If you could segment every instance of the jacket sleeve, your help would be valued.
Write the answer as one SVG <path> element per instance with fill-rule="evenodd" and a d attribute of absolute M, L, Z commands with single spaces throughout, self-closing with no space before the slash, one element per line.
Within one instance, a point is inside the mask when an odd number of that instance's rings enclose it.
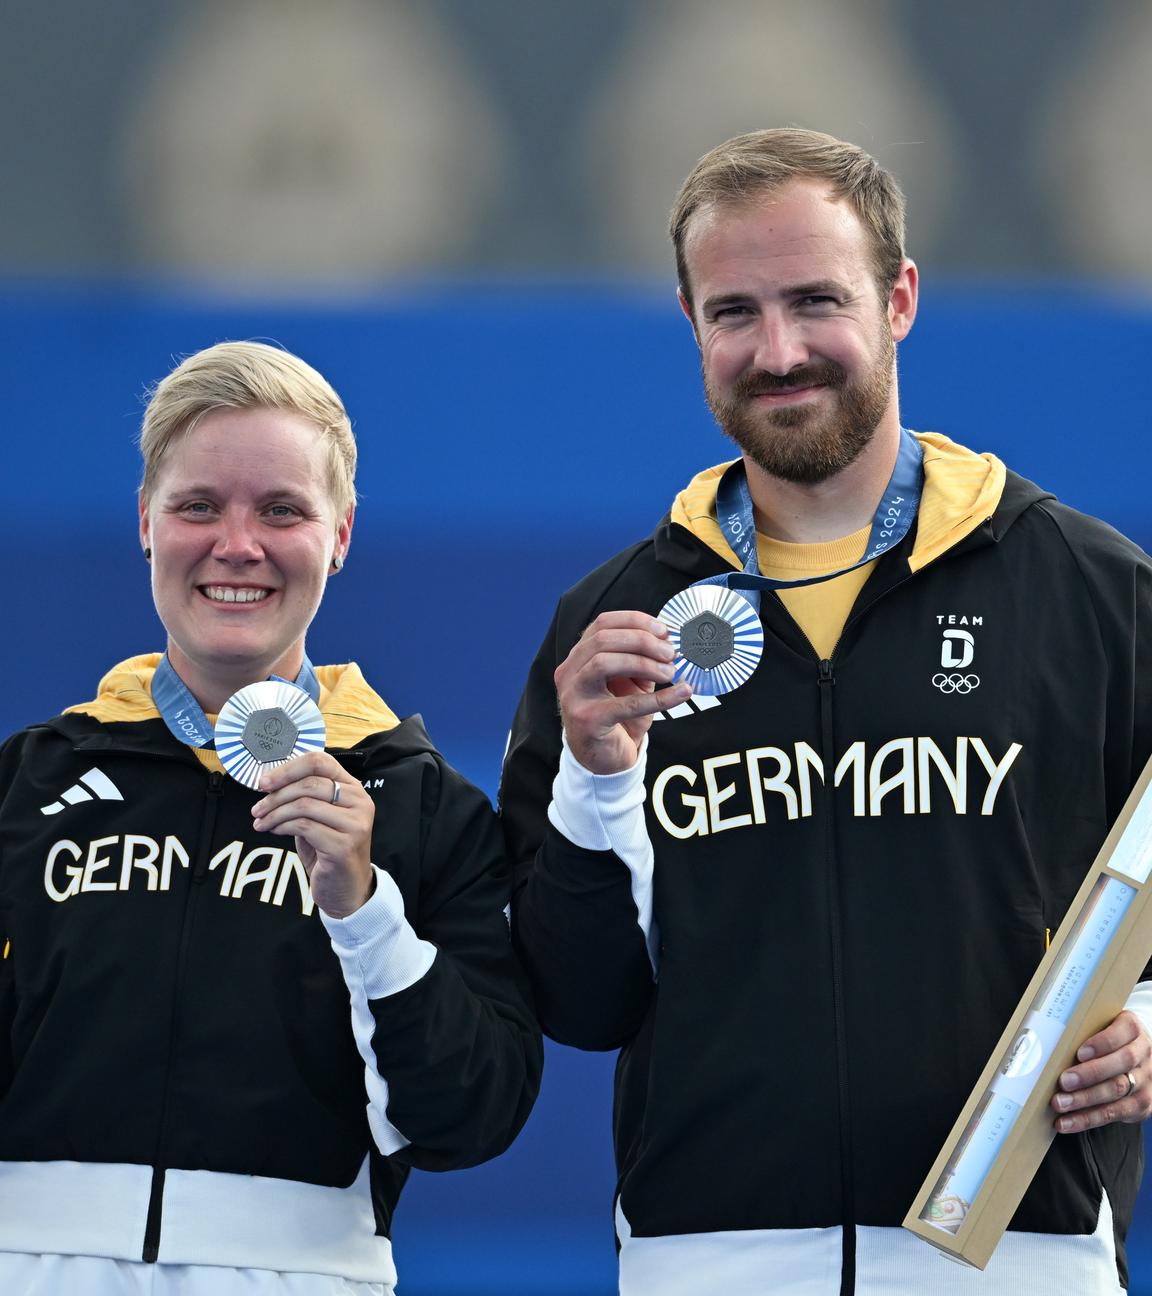
<path fill-rule="evenodd" d="M 1130 585 L 1134 631 L 1132 652 L 1131 719 L 1130 783 L 1134 784 L 1142 772 L 1146 762 L 1152 757 L 1152 562 L 1142 553 L 1133 566 Z M 1146 965 L 1134 995 L 1137 1001 L 1133 1008 L 1143 1007 L 1152 997 L 1152 959 Z M 1149 1030 L 1149 1020 L 1147 1010 L 1142 1015 L 1137 1009 L 1137 1014 Z M 1127 703 L 1122 703 L 1123 716 L 1127 720 Z"/>
<path fill-rule="evenodd" d="M 589 619 L 564 610 L 563 603 L 533 664 L 514 722 L 501 781 L 500 807 L 513 874 L 512 934 L 535 989 L 539 1016 L 546 1032 L 558 1041 L 587 1049 L 613 1049 L 626 1043 L 640 1028 L 652 1000 L 657 937 L 651 915 L 651 859 L 632 870 L 617 850 L 622 834 L 577 832 L 553 804 L 553 788 L 561 767 L 562 736 L 552 675 Z M 631 806 L 632 829 L 622 835 L 636 839 L 643 831 L 643 785 Z"/>
<path fill-rule="evenodd" d="M 428 759 L 422 786 L 422 884 L 417 912 L 406 917 L 404 900 L 392 876 L 378 867 L 376 891 L 362 909 L 342 921 L 322 915 L 349 987 L 357 1046 L 364 1060 L 370 1127 L 380 1151 L 424 1170 L 443 1170 L 477 1164 L 504 1151 L 526 1120 L 539 1087 L 543 1053 L 528 991 L 511 946 L 507 920 L 508 876 L 498 824 L 485 796 L 442 762 Z"/>
<path fill-rule="evenodd" d="M 11 1036 L 15 1015 L 15 993 L 12 958 L 7 936 L 0 926 L 0 1099 L 7 1091 L 12 1080 L 13 1066 Z"/>
<path fill-rule="evenodd" d="M 1104 768 L 1109 791 L 1108 822 L 1112 824 L 1152 752 L 1152 559 L 1131 541 L 1100 521 L 1051 502 L 1040 506 L 1040 512 L 1054 521 L 1075 562 L 1095 614 L 1096 630 L 1107 663 Z"/>
<path fill-rule="evenodd" d="M 1102 753 L 1107 789 L 1106 824 L 1113 824 L 1130 792 L 1152 754 L 1152 559 L 1134 544 L 1099 521 L 1070 513 L 1062 514 L 1063 530 L 1095 608 L 1098 629 L 1108 663 L 1105 741 Z M 1141 983 L 1152 981 L 1152 960 L 1141 975 Z"/>
<path fill-rule="evenodd" d="M 12 1036 L 16 1012 L 16 1000 L 14 966 L 7 927 L 9 919 L 3 908 L 0 908 L 0 1099 L 5 1095 L 12 1081 L 14 1066 Z M 10 772 L 18 758 L 15 751 L 15 739 L 10 739 L 0 747 L 0 806 L 2 808 L 10 781 Z M 3 871 L 3 859 L 0 855 L 0 875 Z"/>

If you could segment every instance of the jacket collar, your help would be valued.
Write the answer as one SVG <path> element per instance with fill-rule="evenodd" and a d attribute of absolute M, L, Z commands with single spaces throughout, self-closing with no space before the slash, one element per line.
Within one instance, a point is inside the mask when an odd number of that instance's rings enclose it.
<path fill-rule="evenodd" d="M 935 434 L 918 434 L 925 448 L 925 494 L 917 524 L 907 538 L 877 565 L 882 568 L 899 564 L 905 574 L 929 565 L 943 557 L 999 541 L 1026 510 L 1042 500 L 1054 498 L 1051 493 L 1004 467 L 993 455 L 977 455 Z M 679 496 L 652 535 L 657 560 L 695 580 L 741 567 L 713 518 L 716 483 L 727 464 L 701 472 Z M 877 584 L 875 572 L 868 585 Z"/>
<path fill-rule="evenodd" d="M 64 737 L 77 752 L 116 752 L 178 761 L 201 768 L 192 749 L 174 739 L 159 716 L 137 721 L 104 721 L 79 710 L 52 718 L 36 728 L 49 728 Z M 433 754 L 436 750 L 427 733 L 421 716 L 417 714 L 404 719 L 390 729 L 367 735 L 352 747 L 328 747 L 344 764 L 359 763 L 387 764 L 424 753 Z"/>

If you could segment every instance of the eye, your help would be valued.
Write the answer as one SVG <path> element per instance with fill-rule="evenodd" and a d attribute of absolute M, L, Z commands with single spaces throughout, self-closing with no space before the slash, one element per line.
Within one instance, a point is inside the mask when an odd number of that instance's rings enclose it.
<path fill-rule="evenodd" d="M 712 317 L 715 322 L 724 319 L 738 318 L 749 315 L 751 311 L 747 305 L 730 305 L 720 307 L 714 310 Z"/>
<path fill-rule="evenodd" d="M 802 307 L 809 307 L 818 309 L 831 307 L 837 305 L 837 299 L 830 295 L 822 294 L 809 294 L 799 299 L 797 304 Z"/>
<path fill-rule="evenodd" d="M 293 522 L 301 516 L 299 510 L 289 504 L 277 503 L 268 506 L 264 511 L 264 515 L 269 521 L 280 523 Z"/>
<path fill-rule="evenodd" d="M 208 501 L 200 500 L 192 500 L 181 505 L 179 511 L 185 516 L 197 519 L 211 516 L 214 512 L 214 508 Z"/>

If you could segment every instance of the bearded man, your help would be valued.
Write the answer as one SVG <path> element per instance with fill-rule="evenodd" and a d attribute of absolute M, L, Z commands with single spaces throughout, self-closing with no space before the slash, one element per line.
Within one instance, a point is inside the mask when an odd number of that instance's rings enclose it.
<path fill-rule="evenodd" d="M 893 178 L 861 149 L 819 133 L 788 129 L 741 135 L 704 156 L 684 184 L 671 216 L 681 305 L 698 341 L 708 402 L 741 458 L 693 477 L 653 533 L 565 593 L 533 668 L 513 728 L 502 787 L 503 818 L 517 870 L 513 933 L 534 980 L 543 1026 L 555 1039 L 586 1049 L 620 1049 L 615 1109 L 621 1290 L 625 1295 L 950 1296 L 973 1289 L 1022 1296 L 1118 1293 L 1128 1285 L 1124 1241 L 1140 1176 L 1141 1122 L 1152 1110 L 1152 987 L 1142 982 L 1116 1020 L 1085 1043 L 1051 1099 L 1058 1137 L 983 1277 L 944 1260 L 898 1226 L 1152 748 L 1152 561 L 1106 525 L 1072 511 L 989 455 L 901 427 L 894 351 L 915 322 L 919 275 L 904 251 L 904 201 Z"/>

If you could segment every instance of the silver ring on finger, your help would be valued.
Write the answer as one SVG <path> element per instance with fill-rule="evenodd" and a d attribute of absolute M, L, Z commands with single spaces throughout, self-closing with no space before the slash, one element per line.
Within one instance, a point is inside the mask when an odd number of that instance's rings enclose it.
<path fill-rule="evenodd" d="M 1126 1098 L 1132 1094 L 1137 1086 L 1137 1083 L 1133 1073 L 1130 1071 L 1126 1073 L 1126 1078 L 1128 1082 L 1128 1089 L 1124 1096 Z"/>
<path fill-rule="evenodd" d="M 333 791 L 330 800 L 330 804 L 336 805 L 339 803 L 341 787 L 338 781 L 333 778 Z"/>

